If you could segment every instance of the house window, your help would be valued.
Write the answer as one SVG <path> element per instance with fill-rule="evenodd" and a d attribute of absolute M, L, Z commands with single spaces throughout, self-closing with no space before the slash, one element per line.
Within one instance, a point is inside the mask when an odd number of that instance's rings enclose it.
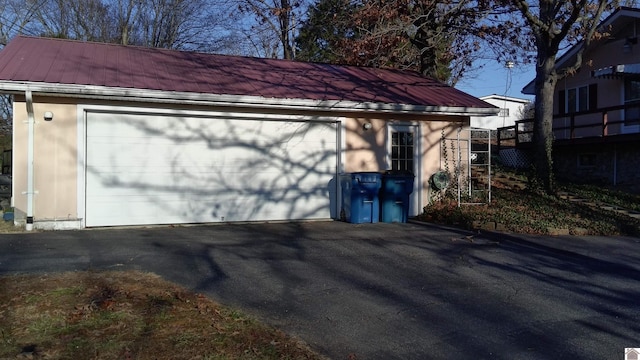
<path fill-rule="evenodd" d="M 596 110 L 597 108 L 597 84 L 589 84 L 591 85 L 562 90 L 558 91 L 559 101 L 559 112 L 561 115 Z"/>
<path fill-rule="evenodd" d="M 410 132 L 395 131 L 391 133 L 391 164 L 392 170 L 413 173 L 414 171 L 414 134 Z"/>
<path fill-rule="evenodd" d="M 498 114 L 499 117 L 508 117 L 509 115 L 509 109 L 507 108 L 501 108 Z"/>
<path fill-rule="evenodd" d="M 625 121 L 625 125 L 635 125 L 640 124 L 640 80 L 629 79 L 625 79 L 624 93 L 624 97 L 625 105 L 636 105 L 632 107 L 625 109 L 625 113 L 624 115 Z"/>

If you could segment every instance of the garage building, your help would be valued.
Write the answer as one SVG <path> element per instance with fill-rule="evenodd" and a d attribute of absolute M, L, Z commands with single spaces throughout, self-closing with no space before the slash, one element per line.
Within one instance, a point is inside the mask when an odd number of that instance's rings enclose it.
<path fill-rule="evenodd" d="M 341 172 L 399 170 L 415 173 L 415 188 L 411 198 L 410 215 L 417 215 L 428 202 L 428 178 L 441 168 L 440 138 L 468 126 L 470 116 L 493 115 L 498 109 L 474 97 L 410 71 L 308 63 L 284 60 L 228 56 L 56 39 L 17 36 L 0 53 L 0 91 L 13 95 L 14 105 L 12 201 L 17 221 L 45 229 L 74 229 L 105 226 L 323 219 L 339 218 L 339 176 Z"/>

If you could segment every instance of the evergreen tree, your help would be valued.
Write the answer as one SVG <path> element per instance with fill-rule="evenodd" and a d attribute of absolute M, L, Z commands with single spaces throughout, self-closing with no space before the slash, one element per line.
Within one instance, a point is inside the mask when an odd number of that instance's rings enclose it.
<path fill-rule="evenodd" d="M 329 63 L 341 63 L 345 62 L 341 44 L 346 39 L 352 38 L 356 36 L 356 32 L 352 25 L 352 20 L 354 13 L 357 8 L 356 4 L 348 0 L 319 0 L 318 2 L 310 6 L 308 10 L 308 17 L 301 25 L 296 42 L 297 51 L 295 56 L 298 60 Z"/>

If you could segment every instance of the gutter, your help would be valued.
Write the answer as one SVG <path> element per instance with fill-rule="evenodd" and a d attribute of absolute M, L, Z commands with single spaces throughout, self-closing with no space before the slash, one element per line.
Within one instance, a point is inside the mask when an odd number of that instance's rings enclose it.
<path fill-rule="evenodd" d="M 334 100 L 283 99 L 252 96 L 216 94 L 209 94 L 126 88 L 119 88 L 85 85 L 51 84 L 28 82 L 1 81 L 0 89 L 7 92 L 20 94 L 24 91 L 36 92 L 43 95 L 90 99 L 111 100 L 153 103 L 222 106 L 253 108 L 267 108 L 287 110 L 333 111 L 338 110 L 346 112 L 380 112 L 394 114 L 422 114 L 472 116 L 488 116 L 495 115 L 499 112 L 499 108 L 483 108 L 452 106 L 439 106 L 396 104 Z"/>

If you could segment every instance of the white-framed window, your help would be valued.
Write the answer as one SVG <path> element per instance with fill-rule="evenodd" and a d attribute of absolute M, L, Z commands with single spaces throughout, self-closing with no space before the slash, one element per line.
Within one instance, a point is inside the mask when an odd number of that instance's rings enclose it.
<path fill-rule="evenodd" d="M 509 110 L 509 108 L 501 108 L 498 114 L 499 117 L 508 117 L 510 113 Z"/>
<path fill-rule="evenodd" d="M 563 90 L 560 90 L 558 94 L 559 105 L 558 107 L 560 114 L 572 114 L 578 112 L 583 112 L 597 109 L 597 83 Z"/>
<path fill-rule="evenodd" d="M 407 131 L 391 131 L 391 166 L 392 170 L 405 172 L 414 173 L 414 136 L 413 132 Z"/>
<path fill-rule="evenodd" d="M 637 107 L 633 107 L 625 109 L 624 117 L 625 121 L 625 125 L 636 125 L 640 124 L 640 79 L 634 79 L 626 78 L 624 86 L 624 101 L 625 105 L 637 105 Z"/>
<path fill-rule="evenodd" d="M 567 90 L 567 105 L 566 109 L 567 113 L 571 113 L 584 111 L 588 110 L 588 86 L 581 87 L 575 88 Z"/>

